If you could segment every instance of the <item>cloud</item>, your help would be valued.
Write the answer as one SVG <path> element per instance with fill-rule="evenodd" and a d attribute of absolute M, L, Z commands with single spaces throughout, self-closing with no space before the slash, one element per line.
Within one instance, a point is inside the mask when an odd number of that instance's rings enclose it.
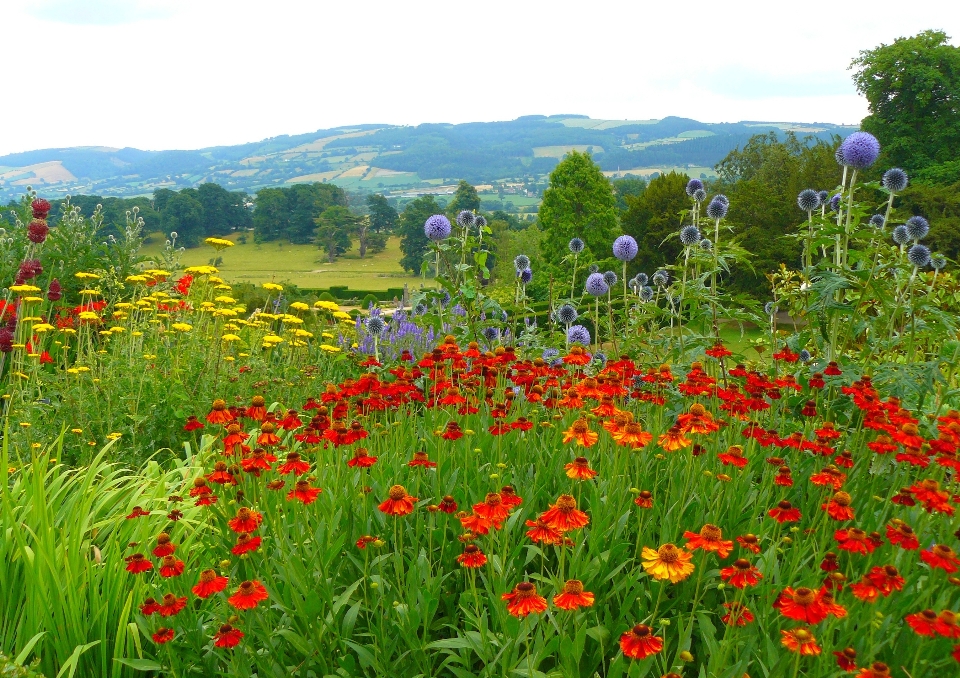
<path fill-rule="evenodd" d="M 169 18 L 178 12 L 178 3 L 159 0 L 42 0 L 29 4 L 23 9 L 29 14 L 43 21 L 76 25 L 92 25 L 109 26 Z"/>

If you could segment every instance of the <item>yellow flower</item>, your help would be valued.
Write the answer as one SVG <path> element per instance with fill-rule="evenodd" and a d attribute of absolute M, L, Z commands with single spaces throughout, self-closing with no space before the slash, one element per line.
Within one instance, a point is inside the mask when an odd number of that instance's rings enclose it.
<path fill-rule="evenodd" d="M 338 311 L 333 313 L 333 317 L 338 319 L 345 320 L 352 320 L 350 314 L 342 311 Z"/>
<path fill-rule="evenodd" d="M 9 287 L 9 290 L 15 293 L 21 294 L 24 293 L 32 293 L 41 292 L 41 288 L 31 285 L 23 284 L 25 285 L 13 285 Z"/>
<path fill-rule="evenodd" d="M 143 358 L 147 360 L 157 359 L 155 358 L 158 357 L 154 354 L 143 354 Z"/>
<path fill-rule="evenodd" d="M 294 333 L 296 337 L 309 338 L 313 338 L 314 335 L 310 332 L 302 329 L 297 329 Z"/>
<path fill-rule="evenodd" d="M 234 246 L 233 242 L 229 240 L 215 237 L 210 237 L 205 239 L 205 243 L 213 247 L 217 251 L 230 247 Z"/>
<path fill-rule="evenodd" d="M 133 308 L 133 304 L 132 304 L 128 302 L 119 302 L 115 304 L 115 308 L 118 309 L 125 310 Z"/>
<path fill-rule="evenodd" d="M 119 439 L 122 435 L 121 433 L 117 432 L 113 432 L 106 435 L 106 437 L 110 440 L 114 440 Z"/>
<path fill-rule="evenodd" d="M 122 333 L 126 331 L 126 328 L 121 326 L 114 326 L 110 328 L 109 327 L 109 332 L 115 334 Z"/>
<path fill-rule="evenodd" d="M 83 433 L 83 429 L 79 428 L 73 428 L 72 431 L 75 434 L 81 434 Z"/>
<path fill-rule="evenodd" d="M 84 295 L 88 295 L 92 296 L 94 295 L 98 295 L 101 293 L 97 290 L 89 289 L 83 289 L 79 291 L 79 294 Z"/>
<path fill-rule="evenodd" d="M 235 309 L 222 308 L 214 311 L 213 315 L 219 317 L 236 317 L 237 313 Z"/>
<path fill-rule="evenodd" d="M 222 336 L 222 341 L 227 342 L 234 342 L 242 340 L 238 335 L 234 334 L 226 334 Z"/>
<path fill-rule="evenodd" d="M 185 273 L 193 275 L 211 275 L 219 272 L 216 267 L 209 265 L 200 265 L 198 266 L 193 266 L 185 268 Z"/>
<path fill-rule="evenodd" d="M 125 278 L 125 282 L 132 283 L 145 283 L 149 280 L 146 276 L 142 275 L 130 275 Z"/>
<path fill-rule="evenodd" d="M 282 343 L 284 340 L 280 337 L 276 335 L 267 335 L 263 337 L 263 343 Z"/>
<path fill-rule="evenodd" d="M 143 336 L 143 333 L 140 331 L 135 331 L 130 334 L 135 337 L 139 337 Z"/>
<path fill-rule="evenodd" d="M 64 334 L 75 334 L 77 333 L 76 329 L 72 328 L 63 328 L 59 331 Z"/>
<path fill-rule="evenodd" d="M 214 289 L 230 291 L 233 288 L 229 285 L 221 283 L 216 285 L 215 285 Z"/>
<path fill-rule="evenodd" d="M 148 269 L 143 272 L 144 274 L 154 278 L 165 277 L 172 275 L 170 272 L 162 269 Z"/>
<path fill-rule="evenodd" d="M 672 583 L 677 583 L 688 577 L 694 570 L 694 565 L 690 561 L 694 555 L 669 543 L 663 545 L 657 550 L 645 546 L 642 551 L 642 564 L 647 573 L 656 579 L 662 580 L 667 579 Z"/>
<path fill-rule="evenodd" d="M 53 330 L 54 326 L 50 324 L 46 323 L 39 323 L 34 325 L 33 325 L 32 329 L 34 333 L 42 333 Z"/>
<path fill-rule="evenodd" d="M 224 360 L 228 362 L 232 362 L 236 360 L 235 359 L 233 356 L 226 356 L 225 355 Z"/>
<path fill-rule="evenodd" d="M 278 284 L 267 282 L 269 283 L 263 283 L 262 287 L 267 290 L 272 291 L 283 291 L 283 286 Z"/>
<path fill-rule="evenodd" d="M 20 425 L 23 428 L 28 428 L 32 426 L 32 424 L 28 422 L 20 422 L 19 426 Z"/>
<path fill-rule="evenodd" d="M 319 348 L 324 351 L 330 353 L 334 353 L 342 351 L 340 348 L 327 344 L 321 344 Z"/>
<path fill-rule="evenodd" d="M 304 311 L 309 310 L 309 306 L 306 303 L 297 301 L 290 304 L 290 308 L 295 310 Z"/>
<path fill-rule="evenodd" d="M 324 332 L 321 334 L 322 338 L 331 339 L 335 338 L 333 334 L 328 332 Z"/>
<path fill-rule="evenodd" d="M 215 297 L 214 301 L 218 303 L 225 304 L 234 304 L 238 302 L 235 299 L 228 296 L 223 295 Z"/>
<path fill-rule="evenodd" d="M 43 297 L 31 296 L 27 296 L 29 297 L 24 297 L 22 300 L 26 303 L 39 303 L 43 301 Z"/>
<path fill-rule="evenodd" d="M 101 278 L 98 274 L 87 272 L 77 272 L 74 274 L 77 279 L 84 280 L 98 280 Z"/>
<path fill-rule="evenodd" d="M 81 311 L 78 316 L 80 320 L 88 320 L 86 321 L 98 320 L 99 318 L 95 312 L 89 311 Z"/>
<path fill-rule="evenodd" d="M 339 311 L 340 309 L 339 305 L 335 302 L 320 300 L 314 302 L 314 307 L 320 309 L 332 311 Z"/>
<path fill-rule="evenodd" d="M 287 324 L 292 324 L 299 325 L 304 323 L 303 319 L 293 316 L 288 315 L 284 315 L 282 318 L 283 322 Z"/>
<path fill-rule="evenodd" d="M 173 329 L 179 332 L 188 332 L 192 330 L 192 325 L 185 323 L 180 322 L 172 324 L 172 329 Z"/>

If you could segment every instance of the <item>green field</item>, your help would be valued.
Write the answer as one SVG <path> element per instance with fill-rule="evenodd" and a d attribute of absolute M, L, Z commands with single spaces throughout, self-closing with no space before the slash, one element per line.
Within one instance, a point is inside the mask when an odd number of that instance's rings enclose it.
<path fill-rule="evenodd" d="M 326 259 L 316 247 L 311 245 L 292 245 L 285 242 L 253 244 L 251 232 L 247 244 L 239 244 L 218 253 L 207 246 L 185 250 L 182 260 L 182 266 L 209 264 L 217 257 L 223 257 L 219 267 L 221 276 L 228 282 L 241 282 L 260 283 L 269 281 L 286 282 L 308 289 L 324 289 L 334 285 L 345 285 L 354 290 L 384 290 L 408 285 L 412 290 L 425 281 L 418 276 L 412 276 L 399 266 L 400 253 L 398 237 L 391 237 L 384 252 L 360 259 L 355 247 L 332 264 L 327 263 Z M 148 256 L 159 254 L 163 237 L 155 233 L 154 243 L 145 247 L 143 253 Z M 236 233 L 228 238 L 236 240 Z"/>

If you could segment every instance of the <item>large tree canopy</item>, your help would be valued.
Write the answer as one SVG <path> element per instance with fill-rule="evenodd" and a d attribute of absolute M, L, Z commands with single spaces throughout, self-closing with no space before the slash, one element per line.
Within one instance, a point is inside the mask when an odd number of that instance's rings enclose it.
<path fill-rule="evenodd" d="M 430 243 L 424 232 L 424 223 L 430 216 L 443 212 L 432 195 L 418 197 L 407 205 L 400 217 L 400 224 L 399 231 L 401 238 L 400 248 L 402 255 L 400 264 L 404 269 L 416 273 L 420 271 Z"/>

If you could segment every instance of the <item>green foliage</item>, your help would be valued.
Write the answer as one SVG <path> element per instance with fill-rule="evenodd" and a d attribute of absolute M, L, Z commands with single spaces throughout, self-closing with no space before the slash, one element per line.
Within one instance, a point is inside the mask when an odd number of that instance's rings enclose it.
<path fill-rule="evenodd" d="M 379 301 L 378 297 L 372 294 L 368 294 L 364 296 L 361 302 L 361 308 L 365 310 L 370 308 L 371 306 L 375 307 L 379 305 Z"/>
<path fill-rule="evenodd" d="M 43 674 L 36 671 L 36 664 L 29 666 L 23 666 L 0 652 L 0 678 L 44 678 Z"/>
<path fill-rule="evenodd" d="M 347 251 L 352 245 L 351 234 L 358 221 L 358 217 L 352 214 L 345 206 L 332 206 L 326 209 L 315 219 L 316 227 L 316 243 L 326 255 L 329 263 L 333 263 L 337 257 Z"/>
<path fill-rule="evenodd" d="M 252 219 L 251 212 L 247 209 L 246 204 L 249 199 L 246 193 L 228 191 L 218 184 L 209 182 L 200 185 L 196 190 L 198 200 L 203 208 L 205 236 L 222 236 L 236 230 L 252 227 Z"/>
<path fill-rule="evenodd" d="M 952 260 L 960 259 L 960 179 L 951 185 L 927 184 L 917 182 L 911 183 L 901 196 L 903 203 L 902 213 L 906 216 L 915 214 L 924 216 L 930 220 L 929 246 Z"/>
<path fill-rule="evenodd" d="M 875 135 L 882 145 L 882 164 L 898 166 L 908 170 L 917 170 L 936 163 L 955 161 L 960 154 L 960 118 L 957 114 L 957 102 L 960 98 L 960 48 L 949 44 L 949 37 L 942 31 L 928 30 L 911 37 L 897 39 L 890 45 L 883 44 L 873 49 L 863 51 L 851 64 L 857 89 L 869 101 L 870 113 L 861 123 L 862 129 Z"/>
<path fill-rule="evenodd" d="M 419 273 L 425 257 L 429 249 L 430 242 L 424 232 L 424 224 L 429 217 L 443 211 L 431 194 L 417 198 L 407 205 L 400 217 L 399 233 L 401 237 L 400 247 L 402 254 L 400 264 L 404 269 L 415 273 Z"/>
<path fill-rule="evenodd" d="M 624 178 L 618 179 L 612 181 L 614 193 L 616 197 L 617 205 L 618 209 L 622 212 L 627 210 L 629 206 L 627 201 L 627 197 L 636 198 L 643 194 L 647 184 L 645 179 L 638 177 L 629 176 Z"/>
<path fill-rule="evenodd" d="M 162 213 L 164 230 L 169 233 L 177 233 L 177 240 L 187 247 L 197 247 L 205 236 L 204 225 L 204 211 L 202 205 L 196 196 L 197 191 L 186 189 L 175 193 L 166 200 Z"/>
<path fill-rule="evenodd" d="M 639 198 L 627 197 L 628 209 L 622 217 L 622 231 L 636 238 L 639 248 L 638 255 L 628 267 L 628 272 L 646 272 L 649 276 L 657 269 L 676 260 L 681 248 L 677 239 L 668 239 L 679 230 L 681 213 L 690 207 L 690 202 L 685 193 L 685 187 L 689 179 L 688 175 L 673 172 L 653 178 Z"/>
<path fill-rule="evenodd" d="M 370 227 L 374 233 L 389 232 L 393 230 L 398 224 L 399 216 L 398 212 L 382 194 L 371 194 L 366 197 L 366 204 L 370 211 Z"/>
<path fill-rule="evenodd" d="M 580 237 L 586 244 L 585 250 L 580 256 L 586 259 L 601 259 L 610 257 L 610 247 L 618 229 L 618 218 L 615 198 L 611 184 L 588 154 L 574 151 L 564 158 L 550 175 L 550 187 L 545 191 L 539 214 L 540 227 L 546 236 L 542 241 L 542 256 L 546 262 L 556 265 L 568 255 L 567 245 L 571 238 Z"/>
<path fill-rule="evenodd" d="M 257 195 L 252 219 L 257 243 L 283 239 L 293 244 L 313 243 L 316 225 L 315 219 L 330 207 L 346 208 L 348 203 L 345 192 L 334 184 L 313 183 L 295 185 L 288 188 L 272 188 L 260 190 Z"/>
<path fill-rule="evenodd" d="M 324 291 L 318 296 L 318 300 L 323 301 L 336 302 L 337 298 L 332 294 L 328 291 Z"/>
<path fill-rule="evenodd" d="M 480 208 L 480 198 L 474 186 L 464 180 L 460 180 L 456 192 L 452 201 L 447 207 L 447 212 L 453 220 L 460 211 L 466 210 L 477 212 Z"/>

